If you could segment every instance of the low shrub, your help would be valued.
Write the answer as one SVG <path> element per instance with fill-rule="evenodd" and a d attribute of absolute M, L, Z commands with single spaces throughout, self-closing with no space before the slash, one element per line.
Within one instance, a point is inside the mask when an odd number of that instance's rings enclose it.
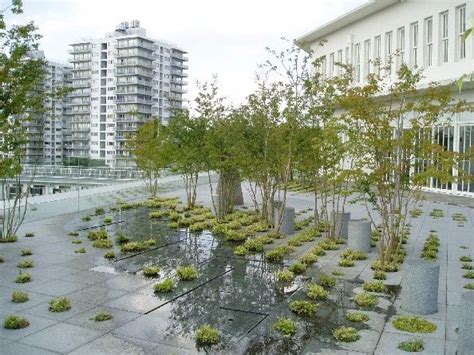
<path fill-rule="evenodd" d="M 354 260 L 363 260 L 367 259 L 367 255 L 364 252 L 350 249 L 346 249 L 345 251 L 341 253 L 341 258 L 344 258 Z"/>
<path fill-rule="evenodd" d="M 267 261 L 271 262 L 276 263 L 282 262 L 285 256 L 289 254 L 293 251 L 293 248 L 286 246 L 278 246 L 266 253 L 265 257 Z"/>
<path fill-rule="evenodd" d="M 316 255 L 310 252 L 308 252 L 300 256 L 298 260 L 302 263 L 306 265 L 310 265 L 316 262 L 317 262 L 318 258 Z"/>
<path fill-rule="evenodd" d="M 302 263 L 297 262 L 292 264 L 287 269 L 295 274 L 300 274 L 304 273 L 307 269 L 307 265 Z"/>
<path fill-rule="evenodd" d="M 130 238 L 127 236 L 122 232 L 118 232 L 116 235 L 115 240 L 117 244 L 124 244 L 130 242 Z"/>
<path fill-rule="evenodd" d="M 103 221 L 104 223 L 105 224 L 111 224 L 113 222 L 113 218 L 111 217 L 106 217 L 106 219 L 105 217 Z"/>
<path fill-rule="evenodd" d="M 33 266 L 33 260 L 29 259 L 24 259 L 20 261 L 19 261 L 17 265 L 18 268 L 32 268 Z"/>
<path fill-rule="evenodd" d="M 167 228 L 174 229 L 178 229 L 179 227 L 179 223 L 176 221 L 171 221 L 173 222 L 169 222 L 167 226 L 169 227 Z"/>
<path fill-rule="evenodd" d="M 157 243 L 155 239 L 151 238 L 142 242 L 146 247 L 149 247 L 156 246 Z"/>
<path fill-rule="evenodd" d="M 87 215 L 84 216 L 80 219 L 84 222 L 89 222 L 91 219 L 91 217 Z"/>
<path fill-rule="evenodd" d="M 311 250 L 311 254 L 312 253 L 317 256 L 322 256 L 326 255 L 326 253 L 320 246 L 316 246 Z"/>
<path fill-rule="evenodd" d="M 347 258 L 341 258 L 338 263 L 339 266 L 342 267 L 353 267 L 355 264 L 354 260 Z"/>
<path fill-rule="evenodd" d="M 148 265 L 143 267 L 143 272 L 144 276 L 149 277 L 155 277 L 159 274 L 160 270 L 161 269 L 157 266 L 153 265 Z"/>
<path fill-rule="evenodd" d="M 77 237 L 79 236 L 79 232 L 75 231 L 71 231 L 73 232 L 69 232 L 68 235 L 68 236 Z"/>
<path fill-rule="evenodd" d="M 23 303 L 28 301 L 29 299 L 29 297 L 27 293 L 26 292 L 18 291 L 14 291 L 12 294 L 12 302 L 15 303 Z"/>
<path fill-rule="evenodd" d="M 170 278 L 167 278 L 162 281 L 154 285 L 154 290 L 156 293 L 160 293 L 171 292 L 176 286 L 174 281 Z"/>
<path fill-rule="evenodd" d="M 295 321 L 289 318 L 280 317 L 277 320 L 273 325 L 273 329 L 279 332 L 285 336 L 286 337 L 291 337 L 295 335 L 297 330 Z"/>
<path fill-rule="evenodd" d="M 198 273 L 197 269 L 193 266 L 189 265 L 190 266 L 182 266 L 177 268 L 176 271 L 177 275 L 181 281 L 190 281 L 194 280 L 198 278 Z"/>
<path fill-rule="evenodd" d="M 394 319 L 392 323 L 394 327 L 402 331 L 414 333 L 433 333 L 438 328 L 435 324 L 424 319 L 416 316 L 407 315 L 405 316 L 400 316 Z"/>
<path fill-rule="evenodd" d="M 122 244 L 120 248 L 122 252 L 126 253 L 139 252 L 148 249 L 148 247 L 144 244 L 143 243 L 134 241 L 135 242 L 129 242 Z"/>
<path fill-rule="evenodd" d="M 90 320 L 94 320 L 96 322 L 100 322 L 107 321 L 113 319 L 113 315 L 107 312 L 98 312 L 94 317 L 90 318 Z"/>
<path fill-rule="evenodd" d="M 100 230 L 89 231 L 87 235 L 87 238 L 92 241 L 99 240 L 103 240 L 108 239 L 108 234 L 107 230 L 103 229 L 100 229 Z"/>
<path fill-rule="evenodd" d="M 463 263 L 461 267 L 462 269 L 469 270 L 473 270 L 474 268 L 474 266 L 471 264 L 467 263 Z"/>
<path fill-rule="evenodd" d="M 418 339 L 416 340 L 407 341 L 401 342 L 398 346 L 398 348 L 406 352 L 420 352 L 424 350 L 424 343 L 422 340 Z"/>
<path fill-rule="evenodd" d="M 25 235 L 25 237 L 30 238 L 35 236 L 34 232 L 26 232 Z"/>
<path fill-rule="evenodd" d="M 344 274 L 342 271 L 338 270 L 334 270 L 332 273 L 332 275 L 337 276 L 343 276 Z"/>
<path fill-rule="evenodd" d="M 372 261 L 371 268 L 374 270 L 378 270 L 386 272 L 395 272 L 399 271 L 400 266 L 398 263 L 392 262 L 385 262 L 383 268 L 380 259 L 379 259 Z"/>
<path fill-rule="evenodd" d="M 370 318 L 367 314 L 360 312 L 355 311 L 353 312 L 347 312 L 345 316 L 347 320 L 354 322 L 361 323 L 366 322 L 371 319 Z"/>
<path fill-rule="evenodd" d="M 456 213 L 452 215 L 452 217 L 453 221 L 460 222 L 466 222 L 467 220 L 467 218 L 461 213 Z"/>
<path fill-rule="evenodd" d="M 434 218 L 436 219 L 444 217 L 443 211 L 440 209 L 434 209 L 432 211 L 429 215 Z"/>
<path fill-rule="evenodd" d="M 87 252 L 85 248 L 83 247 L 80 248 L 75 250 L 75 253 L 85 253 Z"/>
<path fill-rule="evenodd" d="M 30 325 L 29 321 L 25 318 L 18 316 L 14 315 L 10 315 L 5 318 L 4 323 L 4 328 L 7 329 L 22 329 L 27 327 Z"/>
<path fill-rule="evenodd" d="M 72 244 L 82 244 L 82 241 L 78 239 L 74 239 L 73 241 L 72 239 Z"/>
<path fill-rule="evenodd" d="M 386 290 L 386 288 L 383 282 L 378 280 L 377 281 L 365 282 L 363 285 L 363 289 L 366 291 L 373 292 L 384 293 Z"/>
<path fill-rule="evenodd" d="M 202 325 L 196 330 L 195 335 L 196 342 L 201 345 L 213 345 L 218 343 L 220 339 L 220 334 L 218 330 L 208 325 Z"/>
<path fill-rule="evenodd" d="M 116 256 L 115 252 L 111 250 L 109 251 L 108 251 L 104 254 L 104 258 L 109 259 L 114 259 Z"/>
<path fill-rule="evenodd" d="M 307 287 L 307 296 L 312 299 L 321 300 L 326 300 L 330 293 L 321 286 L 317 284 L 312 283 L 314 284 L 309 283 Z"/>
<path fill-rule="evenodd" d="M 347 342 L 354 342 L 360 339 L 360 337 L 356 329 L 352 327 L 346 327 L 342 326 L 334 330 L 333 333 L 334 338 L 338 340 L 338 341 Z"/>
<path fill-rule="evenodd" d="M 113 247 L 113 243 L 111 240 L 107 239 L 98 239 L 100 240 L 95 240 L 92 244 L 92 246 L 96 248 L 109 249 Z"/>
<path fill-rule="evenodd" d="M 250 239 L 247 239 L 243 245 L 248 251 L 258 252 L 262 252 L 264 250 L 263 245 L 263 243 L 257 239 L 252 239 L 254 238 Z"/>
<path fill-rule="evenodd" d="M 379 280 L 386 280 L 387 276 L 386 278 L 386 273 L 383 271 L 379 270 L 375 270 L 374 273 L 374 279 Z"/>
<path fill-rule="evenodd" d="M 466 284 L 462 287 L 465 289 L 472 290 L 474 290 L 474 283 L 470 283 L 472 282 Z"/>
<path fill-rule="evenodd" d="M 473 261 L 472 257 L 468 256 L 461 256 L 459 260 L 462 262 L 471 262 Z"/>
<path fill-rule="evenodd" d="M 24 273 L 20 272 L 17 276 L 15 282 L 18 283 L 26 283 L 31 281 L 32 279 L 31 275 L 28 273 Z"/>
<path fill-rule="evenodd" d="M 318 245 L 321 249 L 326 250 L 338 250 L 339 248 L 338 244 L 332 239 L 326 238 L 326 239 L 318 243 Z"/>
<path fill-rule="evenodd" d="M 248 249 L 244 246 L 240 245 L 242 246 L 237 246 L 234 250 L 234 254 L 238 256 L 244 256 L 248 254 Z"/>
<path fill-rule="evenodd" d="M 33 255 L 33 253 L 31 249 L 21 249 L 21 256 L 29 256 Z"/>
<path fill-rule="evenodd" d="M 318 305 L 309 301 L 301 300 L 297 300 L 290 302 L 289 307 L 291 311 L 299 315 L 304 316 L 310 316 L 314 315 L 318 307 Z"/>
<path fill-rule="evenodd" d="M 101 215 L 103 215 L 105 212 L 104 208 L 98 207 L 100 208 L 96 208 L 95 210 L 95 214 L 96 216 Z"/>
<path fill-rule="evenodd" d="M 474 271 L 468 271 L 464 273 L 463 276 L 465 278 L 470 279 L 474 279 Z"/>
<path fill-rule="evenodd" d="M 278 281 L 283 282 L 289 282 L 293 281 L 294 277 L 294 273 L 288 270 L 288 269 L 284 269 L 276 272 L 276 277 Z"/>
<path fill-rule="evenodd" d="M 59 298 L 54 298 L 49 301 L 49 311 L 54 312 L 63 312 L 68 311 L 71 309 L 71 305 L 70 300 L 66 297 L 57 297 Z"/>
<path fill-rule="evenodd" d="M 354 299 L 357 305 L 368 308 L 376 306 L 378 304 L 379 300 L 377 296 L 369 293 L 368 292 L 364 292 L 359 294 L 354 298 Z"/>
<path fill-rule="evenodd" d="M 319 276 L 319 284 L 324 287 L 329 288 L 330 288 L 336 285 L 336 279 L 333 277 L 329 275 L 322 273 Z"/>

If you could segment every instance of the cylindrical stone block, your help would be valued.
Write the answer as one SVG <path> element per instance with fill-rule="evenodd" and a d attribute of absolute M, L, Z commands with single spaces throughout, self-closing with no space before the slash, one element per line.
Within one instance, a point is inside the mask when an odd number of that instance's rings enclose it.
<path fill-rule="evenodd" d="M 236 188 L 234 196 L 234 204 L 238 206 L 240 206 L 244 204 L 242 186 L 240 182 L 236 185 Z"/>
<path fill-rule="evenodd" d="M 295 209 L 291 207 L 285 207 L 283 210 L 283 214 L 282 223 L 279 230 L 281 234 L 287 234 L 285 235 L 293 234 L 295 230 Z M 274 215 L 274 221 L 275 225 L 279 223 L 280 221 L 280 217 L 281 207 L 276 208 L 278 207 L 275 206 Z"/>
<path fill-rule="evenodd" d="M 350 212 L 332 212 L 331 219 L 331 221 L 334 221 L 334 237 L 345 239 L 349 238 L 348 237 L 348 226 L 350 218 Z"/>
<path fill-rule="evenodd" d="M 401 308 L 405 311 L 416 314 L 426 315 L 436 313 L 438 309 L 439 271 L 440 267 L 438 263 L 416 259 L 410 259 L 406 261 L 402 278 L 401 303 Z"/>
<path fill-rule="evenodd" d="M 371 222 L 365 219 L 361 219 L 359 220 L 350 220 L 348 226 L 348 248 L 364 252 L 369 254 L 371 247 L 370 245 L 371 241 Z"/>
<path fill-rule="evenodd" d="M 458 334 L 457 355 L 465 355 L 472 354 L 474 350 L 474 291 L 469 291 L 461 294 L 460 311 L 460 322 Z"/>

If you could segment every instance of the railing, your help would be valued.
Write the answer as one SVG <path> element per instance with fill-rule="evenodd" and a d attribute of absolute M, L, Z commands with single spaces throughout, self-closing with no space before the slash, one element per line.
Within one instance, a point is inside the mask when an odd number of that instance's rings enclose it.
<path fill-rule="evenodd" d="M 120 179 L 141 179 L 143 175 L 142 171 L 132 168 L 125 168 L 95 167 L 91 168 L 72 166 L 39 165 L 35 167 L 34 165 L 24 164 L 22 175 L 27 176 L 48 176 L 80 177 L 97 178 Z"/>

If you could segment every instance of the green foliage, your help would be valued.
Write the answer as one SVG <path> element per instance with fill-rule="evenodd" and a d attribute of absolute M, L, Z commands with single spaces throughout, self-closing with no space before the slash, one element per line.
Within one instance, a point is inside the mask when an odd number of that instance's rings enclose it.
<path fill-rule="evenodd" d="M 191 281 L 197 279 L 199 275 L 197 269 L 193 266 L 189 265 L 187 266 L 183 266 L 179 267 L 176 269 L 176 273 L 180 280 L 185 281 Z"/>
<path fill-rule="evenodd" d="M 297 300 L 290 302 L 289 306 L 291 311 L 299 315 L 304 316 L 313 316 L 315 313 L 318 307 L 318 305 L 309 301 L 301 300 Z"/>
<path fill-rule="evenodd" d="M 443 211 L 440 209 L 433 209 L 430 213 L 429 215 L 435 219 L 438 219 L 444 217 Z"/>
<path fill-rule="evenodd" d="M 29 238 L 34 237 L 35 233 L 34 235 L 34 232 L 26 232 L 25 235 L 25 237 Z"/>
<path fill-rule="evenodd" d="M 322 286 L 321 286 L 317 284 L 311 283 L 307 285 L 307 296 L 312 299 L 321 300 L 325 300 L 329 296 L 329 292 L 325 290 Z"/>
<path fill-rule="evenodd" d="M 264 250 L 262 241 L 257 239 L 250 238 L 248 239 L 247 239 L 243 245 L 248 251 L 258 252 L 262 252 Z"/>
<path fill-rule="evenodd" d="M 462 223 L 467 221 L 467 218 L 461 213 L 456 213 L 452 215 L 452 220 L 458 222 Z"/>
<path fill-rule="evenodd" d="M 334 330 L 333 333 L 334 338 L 340 341 L 345 342 L 354 342 L 360 339 L 360 337 L 356 329 L 351 327 L 346 327 L 342 326 Z"/>
<path fill-rule="evenodd" d="M 117 244 L 124 244 L 129 242 L 130 240 L 131 239 L 122 232 L 118 232 L 115 239 Z"/>
<path fill-rule="evenodd" d="M 20 329 L 28 327 L 30 325 L 29 321 L 25 318 L 18 316 L 14 315 L 10 315 L 5 318 L 4 323 L 4 328 L 7 329 Z"/>
<path fill-rule="evenodd" d="M 344 273 L 338 270 L 334 270 L 332 273 L 332 275 L 337 276 L 343 276 L 344 274 Z"/>
<path fill-rule="evenodd" d="M 423 213 L 423 212 L 421 208 L 415 208 L 410 211 L 410 215 L 412 218 L 416 218 L 420 217 Z"/>
<path fill-rule="evenodd" d="M 386 291 L 386 287 L 383 282 L 384 281 L 372 281 L 370 282 L 366 282 L 363 284 L 363 288 L 365 291 L 374 292 L 383 293 Z"/>
<path fill-rule="evenodd" d="M 158 266 L 152 265 L 148 265 L 143 267 L 143 272 L 144 276 L 149 277 L 155 277 L 159 275 L 160 269 Z"/>
<path fill-rule="evenodd" d="M 68 235 L 68 236 L 77 237 L 79 236 L 79 232 L 75 231 L 71 231 L 73 232 L 69 232 Z"/>
<path fill-rule="evenodd" d="M 157 293 L 164 293 L 173 291 L 173 290 L 176 286 L 174 281 L 170 278 L 165 278 L 164 280 L 154 285 L 154 291 Z"/>
<path fill-rule="evenodd" d="M 71 309 L 71 305 L 70 300 L 66 297 L 58 297 L 52 299 L 48 302 L 49 304 L 49 311 L 54 312 L 63 312 L 68 311 Z"/>
<path fill-rule="evenodd" d="M 383 271 L 379 270 L 375 270 L 374 273 L 374 279 L 379 280 L 386 280 L 386 273 Z"/>
<path fill-rule="evenodd" d="M 120 248 L 123 253 L 130 253 L 143 251 L 149 248 L 148 247 L 148 246 L 141 242 L 137 242 L 136 241 L 132 242 L 129 242 L 122 244 Z"/>
<path fill-rule="evenodd" d="M 466 284 L 462 287 L 465 289 L 472 290 L 474 290 L 474 283 L 471 282 Z"/>
<path fill-rule="evenodd" d="M 278 281 L 283 282 L 289 282 L 293 281 L 294 277 L 294 273 L 286 269 L 284 269 L 276 272 L 276 277 Z"/>
<path fill-rule="evenodd" d="M 31 281 L 32 279 L 31 275 L 28 273 L 24 273 L 20 272 L 17 276 L 15 282 L 18 283 L 26 283 Z"/>
<path fill-rule="evenodd" d="M 87 237 L 88 239 L 92 241 L 99 240 L 103 240 L 108 238 L 108 234 L 107 230 L 103 229 L 99 229 L 101 230 L 96 230 L 88 232 Z"/>
<path fill-rule="evenodd" d="M 103 224 L 109 224 L 113 222 L 113 218 L 111 217 L 106 217 L 103 222 L 105 223 Z"/>
<path fill-rule="evenodd" d="M 95 211 L 95 215 L 97 216 L 105 214 L 105 212 L 104 208 L 98 207 L 100 208 L 96 208 Z"/>
<path fill-rule="evenodd" d="M 318 243 L 318 245 L 321 249 L 326 250 L 338 250 L 339 248 L 338 244 L 333 240 L 328 238 L 326 238 L 326 239 Z"/>
<path fill-rule="evenodd" d="M 237 246 L 234 250 L 234 254 L 238 256 L 244 256 L 248 254 L 248 249 L 244 246 Z"/>
<path fill-rule="evenodd" d="M 72 244 L 82 244 L 82 241 L 78 239 L 74 239 L 73 241 L 72 239 Z"/>
<path fill-rule="evenodd" d="M 211 345 L 216 344 L 219 342 L 220 338 L 220 334 L 218 330 L 208 325 L 202 325 L 196 330 L 195 335 L 196 342 L 201 345 Z"/>
<path fill-rule="evenodd" d="M 346 258 L 341 258 L 338 263 L 339 266 L 344 267 L 353 267 L 355 264 L 354 260 Z"/>
<path fill-rule="evenodd" d="M 115 252 L 111 250 L 107 251 L 104 255 L 104 258 L 109 259 L 114 259 L 116 256 Z"/>
<path fill-rule="evenodd" d="M 18 268 L 32 268 L 33 266 L 33 260 L 29 259 L 24 259 L 20 261 L 19 261 L 17 265 Z"/>
<path fill-rule="evenodd" d="M 300 256 L 298 260 L 302 263 L 306 265 L 310 265 L 316 262 L 317 262 L 318 258 L 316 255 L 310 252 L 308 252 Z"/>
<path fill-rule="evenodd" d="M 367 259 L 367 255 L 363 252 L 350 249 L 347 249 L 341 253 L 341 258 L 349 259 L 354 260 L 363 260 Z"/>
<path fill-rule="evenodd" d="M 336 284 L 336 280 L 335 278 L 323 273 L 322 272 L 319 276 L 320 281 L 319 284 L 324 287 L 329 288 L 334 287 Z"/>
<path fill-rule="evenodd" d="M 33 255 L 33 253 L 31 249 L 21 249 L 21 256 L 29 256 Z"/>
<path fill-rule="evenodd" d="M 83 216 L 81 219 L 83 222 L 89 222 L 91 219 L 92 218 L 88 215 Z"/>
<path fill-rule="evenodd" d="M 87 252 L 85 248 L 83 247 L 80 248 L 75 250 L 74 252 L 77 253 L 81 253 L 79 254 L 85 253 Z"/>
<path fill-rule="evenodd" d="M 3 255 L 2 257 L 0 254 L 0 263 L 3 263 L 4 261 Z"/>
<path fill-rule="evenodd" d="M 23 303 L 28 301 L 29 299 L 29 297 L 27 293 L 26 292 L 18 291 L 14 291 L 12 294 L 12 302 L 15 303 Z"/>
<path fill-rule="evenodd" d="M 420 352 L 424 350 L 424 343 L 422 340 L 418 339 L 416 340 L 407 341 L 401 342 L 398 346 L 398 348 L 406 352 Z"/>
<path fill-rule="evenodd" d="M 430 233 L 424 244 L 424 247 L 421 255 L 423 259 L 428 260 L 435 260 L 437 259 L 438 249 L 440 242 L 439 238 L 436 234 L 432 233 Z"/>
<path fill-rule="evenodd" d="M 420 317 L 407 315 L 408 316 L 400 316 L 394 319 L 392 323 L 394 327 L 402 331 L 414 333 L 432 333 L 437 330 L 437 326 L 433 323 L 428 321 Z"/>
<path fill-rule="evenodd" d="M 113 315 L 108 312 L 99 312 L 93 317 L 89 320 L 93 320 L 96 322 L 100 322 L 107 321 L 113 319 Z"/>
<path fill-rule="evenodd" d="M 285 336 L 286 337 L 292 337 L 296 334 L 297 326 L 296 328 L 296 323 L 293 319 L 281 317 L 277 319 L 277 320 L 273 325 L 273 329 L 279 332 Z"/>
<path fill-rule="evenodd" d="M 374 307 L 378 304 L 379 300 L 377 296 L 369 293 L 367 292 L 363 292 L 357 295 L 356 295 L 354 299 L 357 305 L 368 308 Z"/>
<path fill-rule="evenodd" d="M 463 276 L 465 278 L 470 279 L 474 279 L 474 271 L 468 271 L 464 273 Z"/>
<path fill-rule="evenodd" d="M 360 312 L 355 311 L 351 312 L 347 312 L 345 316 L 347 320 L 354 322 L 361 323 L 366 322 L 371 319 L 370 318 L 367 314 Z"/>
<path fill-rule="evenodd" d="M 288 268 L 289 271 L 294 273 L 295 274 L 301 274 L 305 272 L 307 268 L 307 265 L 303 263 L 296 262 L 296 263 L 291 264 Z"/>
<path fill-rule="evenodd" d="M 395 272 L 399 271 L 400 266 L 398 263 L 392 262 L 385 262 L 382 268 L 382 263 L 380 259 L 379 259 L 372 261 L 371 268 L 374 270 L 378 271 L 391 272 Z"/>
<path fill-rule="evenodd" d="M 461 256 L 459 260 L 462 262 L 471 262 L 473 261 L 472 257 L 468 256 Z"/>
<path fill-rule="evenodd" d="M 290 247 L 286 246 L 278 246 L 273 249 L 265 254 L 265 257 L 267 261 L 274 263 L 279 263 L 283 261 L 284 257 L 291 253 L 294 250 Z"/>
<path fill-rule="evenodd" d="M 97 248 L 108 249 L 113 247 L 113 243 L 111 240 L 107 239 L 97 239 L 99 240 L 95 240 L 92 244 L 93 247 Z"/>

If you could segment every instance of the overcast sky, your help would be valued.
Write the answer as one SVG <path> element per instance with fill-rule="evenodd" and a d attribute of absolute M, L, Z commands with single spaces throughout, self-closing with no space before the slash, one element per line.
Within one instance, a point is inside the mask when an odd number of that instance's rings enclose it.
<path fill-rule="evenodd" d="M 281 36 L 292 40 L 366 2 L 367 0 L 246 0 L 235 1 L 215 0 L 58 0 L 24 0 L 24 11 L 20 21 L 33 20 L 39 28 L 39 32 L 43 35 L 41 46 L 48 58 L 63 61 L 67 60 L 68 44 L 83 37 L 103 37 L 105 33 L 113 31 L 117 23 L 138 19 L 150 36 L 162 38 L 175 43 L 189 52 L 189 78 L 188 99 L 192 99 L 196 91 L 195 86 L 196 80 L 209 80 L 213 74 L 217 74 L 222 94 L 235 104 L 240 103 L 253 88 L 254 76 L 257 66 L 268 58 L 265 47 L 281 48 Z M 8 4 L 11 0 L 0 0 L 3 5 Z"/>

